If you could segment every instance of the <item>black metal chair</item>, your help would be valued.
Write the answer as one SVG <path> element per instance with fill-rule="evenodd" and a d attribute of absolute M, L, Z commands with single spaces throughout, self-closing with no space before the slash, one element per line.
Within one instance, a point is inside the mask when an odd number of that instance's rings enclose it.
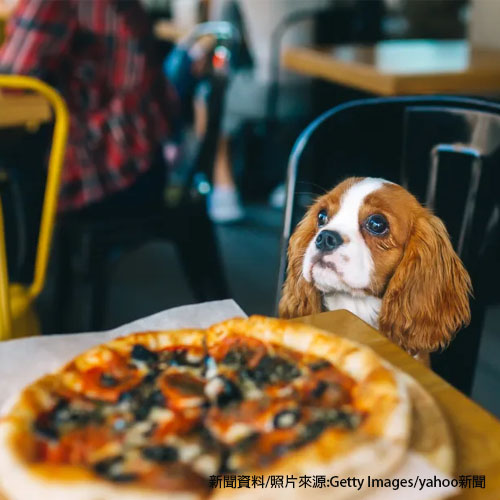
<path fill-rule="evenodd" d="M 500 260 L 492 242 L 498 239 L 499 226 L 497 213 L 500 202 L 500 105 L 475 99 L 436 96 L 432 97 L 403 97 L 366 99 L 348 102 L 325 112 L 305 129 L 297 140 L 289 159 L 287 185 L 287 199 L 284 217 L 279 278 L 277 293 L 278 301 L 286 271 L 286 252 L 291 232 L 315 197 L 350 175 L 383 177 L 402 184 L 444 220 L 455 248 L 473 279 L 472 323 L 461 332 L 447 350 L 432 356 L 432 367 L 447 380 L 465 393 L 471 393 L 486 305 L 491 300 L 495 290 L 491 277 L 500 268 Z"/>
<path fill-rule="evenodd" d="M 191 146 L 189 163 L 181 192 L 176 191 L 174 197 L 170 196 L 160 206 L 156 204 L 147 207 L 129 206 L 111 216 L 104 216 L 73 213 L 59 218 L 56 239 L 56 291 L 54 295 L 54 315 L 57 319 L 56 331 L 66 331 L 66 315 L 71 306 L 76 276 L 80 281 L 89 280 L 91 289 L 90 312 L 90 328 L 97 331 L 103 328 L 105 317 L 109 284 L 109 268 L 114 256 L 128 249 L 142 245 L 153 240 L 168 240 L 175 245 L 181 264 L 195 299 L 201 301 L 227 298 L 229 295 L 220 258 L 215 230 L 207 215 L 206 202 L 207 182 L 198 182 L 199 176 L 203 179 L 210 178 L 219 134 L 224 95 L 230 71 L 231 56 L 239 40 L 239 34 L 227 23 L 206 23 L 197 27 L 194 32 L 182 42 L 185 50 L 201 36 L 213 35 L 217 38 L 212 59 L 212 64 L 207 76 L 210 90 L 207 103 L 208 121 L 204 137 L 196 144 Z M 201 243 L 198 247 L 192 243 L 197 241 Z"/>

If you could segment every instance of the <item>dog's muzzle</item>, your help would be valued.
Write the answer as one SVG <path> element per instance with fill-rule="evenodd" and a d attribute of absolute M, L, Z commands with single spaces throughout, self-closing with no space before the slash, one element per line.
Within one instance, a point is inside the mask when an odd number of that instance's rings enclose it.
<path fill-rule="evenodd" d="M 317 236 L 315 241 L 315 245 L 318 251 L 324 253 L 332 251 L 338 248 L 343 242 L 341 235 L 337 231 L 327 230 L 322 230 Z"/>

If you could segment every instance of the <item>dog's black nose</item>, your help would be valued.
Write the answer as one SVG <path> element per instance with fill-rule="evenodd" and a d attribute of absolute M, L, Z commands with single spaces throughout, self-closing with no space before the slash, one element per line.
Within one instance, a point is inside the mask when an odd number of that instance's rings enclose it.
<path fill-rule="evenodd" d="M 326 252 L 334 250 L 340 246 L 344 242 L 341 236 L 338 232 L 329 230 L 322 230 L 318 235 L 315 241 L 316 247 L 320 252 Z"/>

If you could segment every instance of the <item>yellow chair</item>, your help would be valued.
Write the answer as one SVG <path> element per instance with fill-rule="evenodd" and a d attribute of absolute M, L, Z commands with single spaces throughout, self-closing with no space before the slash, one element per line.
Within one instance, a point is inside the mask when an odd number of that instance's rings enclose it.
<path fill-rule="evenodd" d="M 9 282 L 7 268 L 4 226 L 1 202 L 0 198 L 0 340 L 39 334 L 40 328 L 38 318 L 34 309 L 34 302 L 44 286 L 56 214 L 61 172 L 64 158 L 69 122 L 69 115 L 65 102 L 58 92 L 46 84 L 34 78 L 14 75 L 0 75 L 0 88 L 19 89 L 34 91 L 46 98 L 53 110 L 55 122 L 50 153 L 43 206 L 42 210 L 33 281 L 29 286 Z M 2 112 L 0 107 L 0 117 Z"/>

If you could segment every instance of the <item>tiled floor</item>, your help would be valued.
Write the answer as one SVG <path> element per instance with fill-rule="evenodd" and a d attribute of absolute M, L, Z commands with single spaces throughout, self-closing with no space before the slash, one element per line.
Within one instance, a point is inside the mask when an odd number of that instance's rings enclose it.
<path fill-rule="evenodd" d="M 222 227 L 218 229 L 226 272 L 233 297 L 247 313 L 273 314 L 281 223 L 281 213 L 264 207 L 251 207 L 246 221 L 240 225 Z M 106 327 L 112 327 L 164 309 L 193 302 L 193 298 L 183 276 L 172 246 L 162 243 L 152 243 L 122 257 L 113 267 L 110 305 L 106 322 Z M 500 305 L 489 309 L 482 343 L 479 363 L 473 395 L 475 400 L 500 417 Z M 80 290 L 79 309 L 75 313 L 73 330 L 85 330 L 85 290 Z"/>

